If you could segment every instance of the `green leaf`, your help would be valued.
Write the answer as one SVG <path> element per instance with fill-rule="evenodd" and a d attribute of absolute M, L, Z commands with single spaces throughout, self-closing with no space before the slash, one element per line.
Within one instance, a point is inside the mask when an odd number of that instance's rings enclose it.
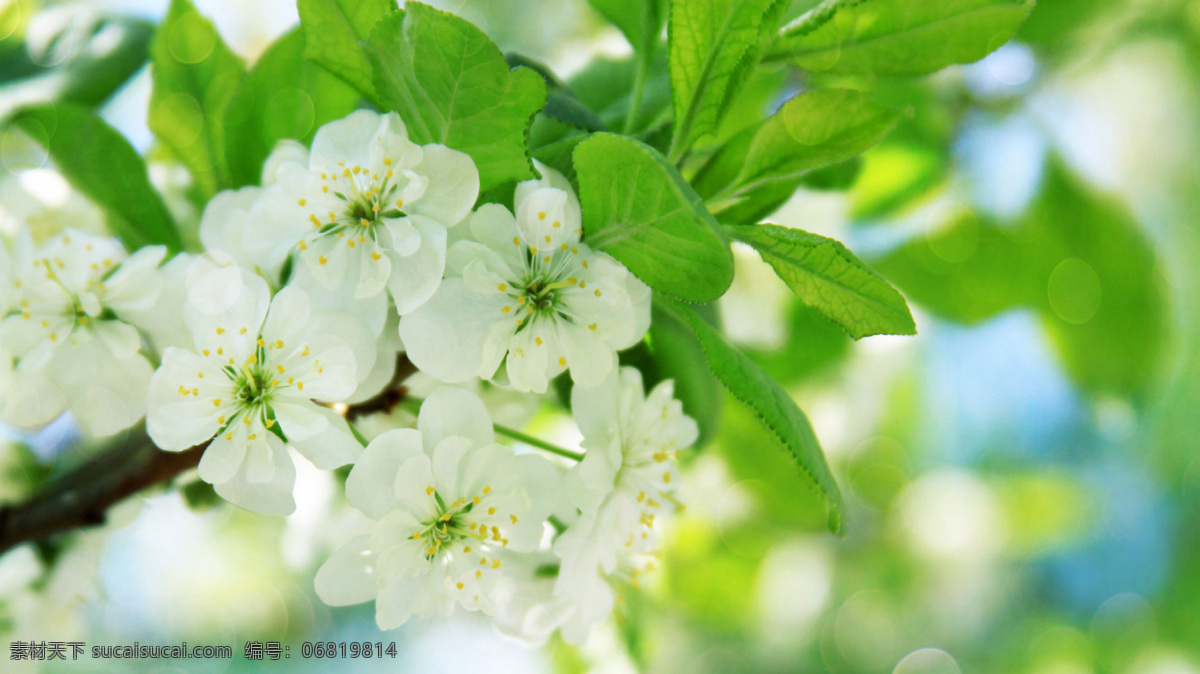
<path fill-rule="evenodd" d="M 912 335 L 916 333 L 916 327 L 905 300 L 890 284 L 866 265 L 838 241 L 795 229 L 766 224 L 727 226 L 731 236 L 754 247 L 802 302 L 840 325 L 855 339 L 878 334 Z"/>
<path fill-rule="evenodd" d="M 245 73 L 243 62 L 226 46 L 210 21 L 199 14 L 189 0 L 172 0 L 172 4 L 151 45 L 153 89 L 151 95 L 148 123 L 154 133 L 191 172 L 202 195 L 209 197 L 228 185 L 224 167 L 224 113 L 231 97 Z"/>
<path fill-rule="evenodd" d="M 546 86 L 541 76 L 527 68 L 509 69 L 502 53 L 481 30 L 463 19 L 417 2 L 408 2 L 404 13 L 387 16 L 373 28 L 368 53 L 373 66 L 375 87 L 383 107 L 400 112 L 415 143 L 440 143 L 469 154 L 478 166 L 482 192 L 508 181 L 528 179 L 535 174 L 526 150 L 527 133 L 533 117 L 546 103 Z"/>
<path fill-rule="evenodd" d="M 705 364 L 703 349 L 689 325 L 679 319 L 678 315 L 663 307 L 661 298 L 652 304 L 652 317 L 650 333 L 650 343 L 659 379 L 674 379 L 675 397 L 681 401 L 684 411 L 697 422 L 700 432 L 696 447 L 702 447 L 716 434 L 724 399 L 724 393 L 719 382 Z M 712 314 L 710 324 L 716 320 L 715 305 L 701 305 L 696 309 Z"/>
<path fill-rule="evenodd" d="M 897 112 L 873 103 L 867 95 L 851 90 L 828 89 L 808 92 L 794 97 L 760 125 L 740 133 L 723 146 L 699 172 L 692 182 L 716 214 L 733 206 L 742 206 L 738 222 L 754 222 L 777 209 L 795 190 L 809 171 L 847 160 L 860 154 L 880 141 L 894 126 L 899 116 Z"/>
<path fill-rule="evenodd" d="M 305 57 L 319 64 L 353 86 L 371 100 L 375 100 L 371 66 L 364 43 L 367 39 L 373 26 L 381 17 L 397 8 L 396 0 L 298 0 L 297 6 L 305 39 Z"/>
<path fill-rule="evenodd" d="M 785 27 L 768 56 L 769 60 L 787 59 L 810 71 L 854 75 L 883 76 L 917 76 L 929 74 L 953 64 L 975 62 L 998 48 L 1010 39 L 1025 19 L 1034 3 L 1030 0 L 828 0 Z"/>
<path fill-rule="evenodd" d="M 109 228 L 131 251 L 147 245 L 164 244 L 173 252 L 181 251 L 182 243 L 171 216 L 158 192 L 151 185 L 144 160 L 122 135 L 87 109 L 73 104 L 63 103 L 21 110 L 14 117 L 12 122 L 46 148 L 58 169 L 71 184 L 105 211 Z"/>
<path fill-rule="evenodd" d="M 915 301 L 941 317 L 965 323 L 978 322 L 1012 309 L 1029 308 L 1038 313 L 1069 376 L 1085 390 L 1134 397 L 1142 395 L 1158 373 L 1167 333 L 1167 291 L 1153 247 L 1128 210 L 1113 199 L 1092 193 L 1055 160 L 1047 169 L 1040 197 L 1014 227 L 998 224 L 976 214 L 962 213 L 940 231 L 910 242 L 874 263 Z"/>
<path fill-rule="evenodd" d="M 360 97 L 355 90 L 319 66 L 304 59 L 304 35 L 297 28 L 283 36 L 267 49 L 235 91 L 225 114 L 225 154 L 232 187 L 259 183 L 263 164 L 279 140 L 294 139 L 309 143 L 317 128 L 328 122 L 345 116 L 354 110 Z"/>
<path fill-rule="evenodd" d="M 580 143 L 588 138 L 589 134 L 577 133 L 541 147 L 534 151 L 534 157 L 565 176 L 578 193 L 578 177 L 576 173 L 573 159 L 574 151 Z"/>
<path fill-rule="evenodd" d="M 525 67 L 533 70 L 541 75 L 547 87 L 547 98 L 542 114 L 564 124 L 586 131 L 602 131 L 607 129 L 603 120 L 593 111 L 580 101 L 570 89 L 558 79 L 546 65 L 522 55 L 509 53 L 505 57 L 510 67 Z"/>
<path fill-rule="evenodd" d="M 863 166 L 850 194 L 851 216 L 856 221 L 871 220 L 897 214 L 920 203 L 946 181 L 951 165 L 950 159 L 944 149 L 914 142 L 894 141 L 890 139 L 863 155 Z"/>
<path fill-rule="evenodd" d="M 634 50 L 642 54 L 652 54 L 656 49 L 661 31 L 667 15 L 667 0 L 588 0 L 588 3 L 610 22 L 620 29 Z"/>
<path fill-rule="evenodd" d="M 609 128 L 621 128 L 632 104 L 632 91 L 640 64 L 635 60 L 612 61 L 603 59 L 595 59 L 587 67 L 570 77 L 568 84 L 579 100 L 597 113 Z M 635 131 L 644 130 L 654 123 L 667 120 L 671 103 L 671 91 L 666 58 L 661 52 L 657 52 L 649 65 L 649 74 L 645 77 L 643 94 L 634 127 Z"/>
<path fill-rule="evenodd" d="M 732 395 L 751 409 L 762 425 L 770 431 L 775 442 L 794 458 L 808 484 L 825 501 L 828 528 L 832 533 L 843 534 L 845 530 L 844 507 L 839 489 L 832 476 L 819 443 L 805 415 L 777 382 L 759 368 L 755 363 L 729 343 L 724 337 L 689 308 L 677 302 L 662 302 L 662 308 L 690 327 L 701 346 L 710 369 Z"/>
<path fill-rule="evenodd" d="M 63 35 L 52 40 L 52 44 L 75 39 L 82 40 L 63 63 L 49 68 L 41 67 L 31 59 L 25 41 L 15 36 L 0 41 L 0 108 L 0 119 L 6 118 L 19 107 L 56 101 L 65 101 L 91 106 L 100 104 L 144 65 L 154 27 L 149 22 L 127 19 L 98 20 L 85 37 L 73 38 Z M 15 2 L 9 9 L 19 7 Z M 64 33 L 70 32 L 64 25 Z"/>
<path fill-rule="evenodd" d="M 756 65 L 778 26 L 783 12 L 789 3 L 783 0 L 671 0 L 669 24 L 669 63 L 674 107 L 675 125 L 669 156 L 673 162 L 679 159 L 696 140 L 715 129 L 745 78 Z"/>
<path fill-rule="evenodd" d="M 791 301 L 787 313 L 787 332 L 782 346 L 777 348 L 743 347 L 745 353 L 770 375 L 785 386 L 801 383 L 826 372 L 843 362 L 850 354 L 854 342 L 841 327 L 827 319 L 819 312 L 796 299 Z"/>
<path fill-rule="evenodd" d="M 583 210 L 585 242 L 613 256 L 650 287 L 668 295 L 692 302 L 708 302 L 717 299 L 729 288 L 733 274 L 732 254 L 716 222 L 705 208 L 700 198 L 671 164 L 654 149 L 626 137 L 609 134 L 594 134 L 577 146 L 574 156 Z"/>

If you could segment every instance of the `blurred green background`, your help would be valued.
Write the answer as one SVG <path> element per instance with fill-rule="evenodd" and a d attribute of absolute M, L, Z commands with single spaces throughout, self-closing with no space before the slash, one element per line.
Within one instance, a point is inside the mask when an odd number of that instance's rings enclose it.
<path fill-rule="evenodd" d="M 374 627 L 372 606 L 329 610 L 316 599 L 310 581 L 348 514 L 337 481 L 310 468 L 299 475 L 297 513 L 285 521 L 195 502 L 187 490 L 147 495 L 123 506 L 105 528 L 0 557 L 0 645 L 18 639 L 234 645 L 234 662 L 140 662 L 140 671 L 329 670 L 331 660 L 258 665 L 240 660 L 241 642 L 279 640 L 297 650 L 303 640 L 395 640 L 398 661 L 332 661 L 348 671 L 494 672 L 954 672 L 1200 674 L 1200 173 L 1196 82 L 1200 79 L 1200 0 L 1041 0 L 1015 40 L 980 62 L 916 81 L 807 80 L 783 68 L 763 71 L 744 93 L 747 123 L 807 86 L 861 87 L 907 113 L 895 132 L 858 162 L 823 172 L 768 220 L 841 239 L 900 288 L 912 303 L 920 334 L 912 338 L 873 337 L 854 343 L 834 325 L 804 309 L 750 248 L 736 250 L 737 278 L 719 308 L 727 333 L 783 383 L 810 415 L 848 504 L 849 535 L 842 541 L 823 532 L 824 510 L 737 401 L 728 400 L 715 443 L 688 458 L 681 498 L 689 506 L 670 530 L 659 574 L 623 595 L 619 614 L 583 647 L 525 645 L 498 636 L 479 615 L 423 621 L 384 635 Z M 459 0 L 432 3 L 475 21 L 504 48 L 548 63 L 568 84 L 593 58 L 626 59 L 629 45 L 581 0 Z M 26 71 L 0 73 L 0 114 L 55 87 L 36 74 L 97 47 L 94 16 L 161 17 L 166 0 L 44 1 L 26 32 Z M 69 217 L 74 227 L 100 222 L 18 138 L 5 134 L 0 145 L 0 231 Z M 8 433 L 0 455 L 0 502 L 19 501 L 52 465 L 85 450 L 65 420 L 29 437 Z M 196 0 L 234 49 L 250 59 L 297 20 L 289 0 Z M 145 120 L 150 81 L 144 68 L 100 108 L 142 151 L 154 152 Z M 197 218 L 175 166 L 159 161 L 151 173 L 182 221 Z M 570 441 L 565 418 L 547 405 L 534 419 L 534 431 Z M 48 671 L 106 671 L 105 662 L 67 662 Z M 586 102 L 595 78 L 575 77 L 576 93 Z M 816 4 L 800 0 L 793 15 Z"/>

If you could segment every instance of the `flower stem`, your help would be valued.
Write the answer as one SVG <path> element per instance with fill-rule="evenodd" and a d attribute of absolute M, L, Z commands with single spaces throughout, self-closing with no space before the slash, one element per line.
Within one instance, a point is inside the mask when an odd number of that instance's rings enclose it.
<path fill-rule="evenodd" d="M 583 460 L 584 454 L 566 449 L 522 432 L 493 422 L 494 431 L 499 434 L 559 456 L 573 460 L 577 462 Z M 415 396 L 408 395 L 400 404 L 414 414 L 418 414 L 424 400 Z"/>
<path fill-rule="evenodd" d="M 645 83 L 650 65 L 649 58 L 640 50 L 637 57 L 638 61 L 632 93 L 630 105 L 625 122 L 623 133 L 630 136 L 636 126 L 637 119 L 640 113 L 640 109 L 644 92 Z"/>
<path fill-rule="evenodd" d="M 584 458 L 584 454 L 565 449 L 537 438 L 499 424 L 493 424 L 495 432 L 521 442 L 543 450 L 578 462 Z"/>

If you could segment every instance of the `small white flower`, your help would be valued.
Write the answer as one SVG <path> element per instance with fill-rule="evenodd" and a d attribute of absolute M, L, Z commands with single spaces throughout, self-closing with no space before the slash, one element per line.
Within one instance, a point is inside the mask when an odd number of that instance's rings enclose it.
<path fill-rule="evenodd" d="M 145 411 L 144 391 L 153 367 L 141 352 L 142 341 L 134 316 L 155 302 L 160 285 L 158 265 L 167 251 L 161 246 L 143 248 L 129 257 L 117 241 L 69 230 L 36 248 L 26 236 L 19 240 L 4 282 L 7 308 L 0 329 L 0 345 L 16 362 L 17 382 L 6 397 L 4 421 L 19 426 L 35 426 L 48 422 L 67 408 L 86 434 L 100 437 L 124 429 L 140 419 Z"/>
<path fill-rule="evenodd" d="M 398 627 L 414 616 L 451 613 L 456 605 L 491 614 L 512 590 L 500 556 L 509 551 L 535 550 L 544 532 L 544 522 L 560 498 L 558 470 L 542 458 L 528 454 L 518 455 L 494 442 L 492 422 L 481 399 L 461 389 L 439 388 L 424 402 L 418 418 L 418 428 L 394 430 L 380 435 L 366 448 L 347 479 L 345 492 L 350 503 L 378 523 L 374 533 L 356 538 L 335 552 L 317 573 L 315 584 L 318 595 L 329 605 L 348 605 L 376 599 L 376 619 L 381 630 Z"/>
<path fill-rule="evenodd" d="M 469 213 L 479 193 L 478 171 L 468 155 L 437 144 L 419 146 L 409 142 L 405 125 L 394 112 L 384 115 L 362 110 L 322 127 L 315 136 L 308 161 L 280 162 L 274 173 L 277 184 L 265 191 L 252 210 L 259 233 L 245 243 L 246 252 L 265 268 L 280 264 L 294 248 L 322 284 L 335 288 L 350 282 L 355 299 L 375 296 L 387 286 L 401 315 L 427 301 L 440 283 L 445 265 L 446 228 L 454 226 Z"/>
<path fill-rule="evenodd" d="M 485 205 L 469 219 L 472 239 L 455 242 L 448 254 L 446 280 L 430 300 L 419 309 L 401 318 L 400 333 L 411 360 L 421 369 L 446 382 L 463 382 L 476 376 L 491 380 L 506 357 L 506 376 L 513 389 L 543 393 L 551 379 L 568 368 L 577 386 L 597 386 L 616 365 L 616 351 L 627 348 L 642 338 L 649 325 L 649 289 L 612 258 L 579 242 L 582 231 L 579 204 L 563 178 L 540 166 L 547 179 L 521 184 L 516 192 L 517 216 L 498 204 Z"/>
<path fill-rule="evenodd" d="M 609 582 L 613 575 L 633 583 L 651 560 L 656 546 L 655 515 L 677 503 L 670 493 L 677 483 L 676 459 L 679 451 L 692 445 L 699 435 L 696 422 L 682 413 L 681 403 L 673 398 L 673 381 L 663 381 L 645 395 L 641 375 L 635 368 L 626 367 L 612 373 L 601 386 L 592 389 L 574 388 L 572 395 L 572 411 L 584 437 L 585 458 L 569 472 L 565 482 L 568 495 L 581 512 L 580 517 L 555 541 L 554 552 L 563 560 L 555 592 L 579 605 L 592 620 L 600 620 L 613 608 L 613 592 Z"/>
<path fill-rule="evenodd" d="M 350 463 L 361 449 L 341 416 L 314 401 L 341 401 L 356 388 L 355 358 L 349 347 L 334 337 L 307 332 L 310 310 L 307 296 L 298 288 L 287 286 L 272 299 L 265 280 L 234 265 L 199 271 L 200 277 L 193 280 L 185 315 L 194 340 L 193 349 L 169 348 L 163 353 L 162 364 L 151 380 L 146 429 L 158 447 L 178 452 L 211 439 L 199 465 L 199 475 L 229 501 L 260 513 L 286 515 L 294 510 L 293 490 L 295 470 L 284 440 L 322 470 Z"/>

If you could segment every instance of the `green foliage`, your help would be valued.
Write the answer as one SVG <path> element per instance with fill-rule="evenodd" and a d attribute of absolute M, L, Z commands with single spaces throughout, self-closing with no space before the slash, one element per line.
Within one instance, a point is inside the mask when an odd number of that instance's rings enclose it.
<path fill-rule="evenodd" d="M 951 320 L 974 323 L 1018 307 L 1032 308 L 1039 313 L 1071 377 L 1083 388 L 1102 393 L 1137 396 L 1152 381 L 1160 361 L 1167 322 L 1166 296 L 1155 253 L 1131 215 L 1120 205 L 1091 193 L 1055 161 L 1048 167 L 1040 197 L 1016 227 L 1007 228 L 966 213 L 945 229 L 922 240 L 912 241 L 874 265 L 930 311 Z"/>
<path fill-rule="evenodd" d="M 705 208 L 700 198 L 670 163 L 652 148 L 625 137 L 609 134 L 596 134 L 579 144 L 573 155 L 579 183 L 586 240 L 590 245 L 611 254 L 650 287 L 668 295 L 693 302 L 709 302 L 721 296 L 729 288 L 733 273 L 732 255 L 716 222 Z"/>
<path fill-rule="evenodd" d="M 224 163 L 224 137 L 222 121 L 227 106 L 245 71 L 243 63 L 224 43 L 210 21 L 200 15 L 189 0 L 172 0 L 172 4 L 151 45 L 153 87 L 151 97 L 148 121 L 151 130 L 191 172 L 202 196 L 210 197 L 228 184 Z"/>
<path fill-rule="evenodd" d="M 895 124 L 898 114 L 872 102 L 867 95 L 850 90 L 827 89 L 813 91 L 794 97 L 764 122 L 733 137 L 698 172 L 693 182 L 697 191 L 726 222 L 753 223 L 777 209 L 799 186 L 805 174 L 813 170 L 853 158 L 877 143 Z"/>
<path fill-rule="evenodd" d="M 916 334 L 916 327 L 904 298 L 885 280 L 866 265 L 838 241 L 799 230 L 767 224 L 727 226 L 726 230 L 734 238 L 753 246 L 804 303 L 840 325 L 855 339 L 878 334 Z"/>
<path fill-rule="evenodd" d="M 89 34 L 62 63 L 49 68 L 43 67 L 31 59 L 26 42 L 16 34 L 0 41 L 0 101 L 0 119 L 7 117 L 19 105 L 40 104 L 58 100 L 94 107 L 105 100 L 144 65 L 154 29 L 152 24 L 137 19 L 101 19 L 92 27 Z M 14 11 L 20 5 L 13 2 L 6 11 Z M 75 39 L 61 35 L 63 41 Z M 0 34 L 6 33 L 0 25 Z"/>
<path fill-rule="evenodd" d="M 782 0 L 672 0 L 669 23 L 669 60 L 675 125 L 669 155 L 672 161 L 678 160 L 695 141 L 716 128 L 747 77 L 772 39 L 788 3 Z"/>
<path fill-rule="evenodd" d="M 929 74 L 952 64 L 974 62 L 1007 42 L 1024 21 L 1033 5 L 1033 0 L 927 0 L 920 2 L 905 0 L 827 0 L 786 27 L 771 49 L 769 58 L 790 60 L 809 71 L 872 76 L 916 76 Z"/>
<path fill-rule="evenodd" d="M 527 57 L 511 53 L 506 55 L 506 61 L 512 67 L 526 67 L 539 73 L 542 77 L 547 87 L 546 103 L 542 113 L 546 116 L 568 126 L 587 131 L 602 131 L 607 129 L 603 120 L 593 111 L 580 101 L 567 85 L 558 80 L 548 66 Z"/>
<path fill-rule="evenodd" d="M 667 0 L 588 0 L 589 4 L 608 20 L 619 28 L 635 51 L 644 55 L 652 54 L 656 50 L 662 28 L 667 16 Z"/>
<path fill-rule="evenodd" d="M 848 357 L 853 341 L 842 328 L 798 300 L 794 300 L 787 312 L 786 337 L 782 347 L 771 349 L 744 348 L 745 352 L 770 375 L 785 386 L 805 381 L 825 372 Z"/>
<path fill-rule="evenodd" d="M 309 143 L 317 128 L 330 121 L 341 118 L 353 111 L 359 99 L 358 92 L 319 66 L 304 59 L 304 35 L 297 29 L 282 36 L 262 55 L 235 91 L 225 113 L 225 154 L 231 186 L 258 184 L 264 162 L 278 141 L 284 139 L 296 139 Z"/>
<path fill-rule="evenodd" d="M 305 36 L 305 57 L 319 64 L 356 88 L 371 100 L 375 100 L 371 65 L 364 44 L 376 22 L 388 12 L 396 9 L 396 0 L 298 0 L 297 6 Z"/>
<path fill-rule="evenodd" d="M 697 422 L 700 432 L 697 447 L 705 446 L 715 435 L 719 424 L 725 395 L 720 383 L 706 365 L 703 348 L 689 325 L 659 300 L 653 303 L 650 342 L 657 378 L 674 380 L 675 397 L 681 401 L 684 411 Z M 696 308 L 711 325 L 716 323 L 715 305 L 701 305 Z"/>
<path fill-rule="evenodd" d="M 845 532 L 844 507 L 840 491 L 832 476 L 818 441 L 806 417 L 783 388 L 752 361 L 733 346 L 716 330 L 683 304 L 663 302 L 660 307 L 676 316 L 676 320 L 690 327 L 702 349 L 709 368 L 733 396 L 752 410 L 761 424 L 770 431 L 775 444 L 789 453 L 798 465 L 808 485 L 825 503 L 828 529 L 837 535 Z"/>
<path fill-rule="evenodd" d="M 636 60 L 613 61 L 605 59 L 596 59 L 569 79 L 568 84 L 580 101 L 596 112 L 609 128 L 620 129 L 628 115 L 632 104 L 634 83 L 640 66 Z M 665 121 L 671 107 L 671 88 L 667 70 L 667 60 L 661 52 L 656 52 L 644 78 L 639 108 L 630 132 L 644 130 L 661 121 Z"/>
<path fill-rule="evenodd" d="M 404 12 L 387 16 L 372 29 L 368 53 L 374 69 L 374 82 L 379 101 L 388 109 L 400 112 L 415 143 L 440 143 L 469 154 L 478 166 L 482 192 L 509 181 L 533 177 L 533 169 L 525 146 L 532 116 L 546 104 L 546 84 L 535 71 L 520 67 L 510 70 L 500 50 L 477 27 L 462 19 L 420 3 L 409 2 Z"/>
<path fill-rule="evenodd" d="M 131 251 L 147 245 L 164 244 L 174 253 L 182 248 L 180 236 L 160 196 L 150 183 L 144 160 L 122 135 L 88 110 L 73 104 L 61 103 L 22 110 L 12 119 L 14 123 L 47 149 L 57 168 L 72 185 L 104 210 L 109 228 Z"/>

